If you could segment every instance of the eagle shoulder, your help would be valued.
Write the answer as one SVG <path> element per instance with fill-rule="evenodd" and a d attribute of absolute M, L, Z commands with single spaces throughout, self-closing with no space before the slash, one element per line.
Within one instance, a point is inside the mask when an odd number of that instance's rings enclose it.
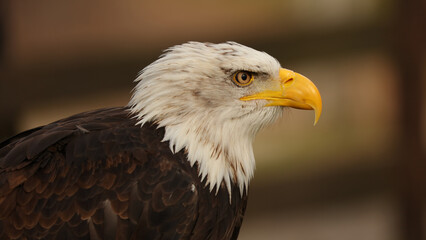
<path fill-rule="evenodd" d="M 108 239 L 117 236 L 127 239 L 143 236 L 164 239 L 177 239 L 190 235 L 197 218 L 198 197 L 198 187 L 193 187 L 196 176 L 182 155 L 172 155 L 167 144 L 161 142 L 163 131 L 152 126 L 136 126 L 135 121 L 130 117 L 126 108 L 113 108 L 79 114 L 27 132 L 13 137 L 1 144 L 0 157 L 0 239 L 35 238 L 54 238 L 58 236 L 74 239 L 88 238 L 97 239 Z"/>

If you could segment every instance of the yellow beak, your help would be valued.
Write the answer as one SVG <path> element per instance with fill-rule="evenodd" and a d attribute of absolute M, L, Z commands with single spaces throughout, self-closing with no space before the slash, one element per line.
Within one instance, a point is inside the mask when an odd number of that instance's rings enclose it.
<path fill-rule="evenodd" d="M 314 125 L 317 123 L 320 117 L 322 109 L 322 102 L 320 94 L 316 86 L 307 78 L 302 75 L 286 69 L 281 68 L 279 74 L 279 84 L 274 84 L 276 89 L 268 89 L 252 95 L 242 97 L 240 100 L 247 101 L 261 99 L 270 101 L 264 106 L 284 106 L 300 109 L 315 110 L 315 120 Z"/>

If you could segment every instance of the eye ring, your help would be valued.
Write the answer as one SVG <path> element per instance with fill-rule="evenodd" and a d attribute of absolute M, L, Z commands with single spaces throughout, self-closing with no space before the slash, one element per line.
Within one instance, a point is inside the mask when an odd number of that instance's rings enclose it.
<path fill-rule="evenodd" d="M 246 86 L 250 85 L 253 81 L 254 79 L 253 74 L 247 71 L 239 71 L 234 74 L 233 79 L 234 83 L 238 85 L 239 86 Z"/>

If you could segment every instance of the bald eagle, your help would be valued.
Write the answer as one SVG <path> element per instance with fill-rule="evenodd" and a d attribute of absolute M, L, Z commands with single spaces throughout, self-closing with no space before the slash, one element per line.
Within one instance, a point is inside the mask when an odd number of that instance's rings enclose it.
<path fill-rule="evenodd" d="M 234 42 L 216 44 L 208 43 L 191 42 L 169 48 L 160 58 L 142 70 L 136 80 L 137 84 L 128 106 L 103 109 L 82 113 L 39 127 L 21 133 L 0 143 L 0 239 L 237 239 L 246 207 L 249 181 L 253 176 L 255 161 L 252 148 L 252 142 L 257 132 L 281 116 L 285 107 L 315 110 L 317 122 L 322 108 L 320 95 L 315 85 L 304 76 L 281 67 L 278 61 L 269 55 Z"/>

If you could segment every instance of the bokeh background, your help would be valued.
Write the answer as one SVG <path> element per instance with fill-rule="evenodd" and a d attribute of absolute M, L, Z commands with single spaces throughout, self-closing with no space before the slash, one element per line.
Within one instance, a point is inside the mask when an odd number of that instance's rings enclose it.
<path fill-rule="evenodd" d="M 47 123 L 86 110 L 127 104 L 137 72 L 158 57 L 165 48 L 191 40 L 212 42 L 235 41 L 269 53 L 280 61 L 283 67 L 302 73 L 316 83 L 323 97 L 323 114 L 317 126 L 313 127 L 313 111 L 287 110 L 283 119 L 259 134 L 254 144 L 257 166 L 256 175 L 252 183 L 248 208 L 240 236 L 241 240 L 264 239 L 320 240 L 415 240 L 426 239 L 426 99 L 426 50 L 426 2 L 422 0 L 323 0 L 207 1 L 185 0 L 180 1 L 104 0 L 47 0 L 41 1 L 19 0 L 0 0 L 0 139 L 4 139 L 20 131 Z"/>

